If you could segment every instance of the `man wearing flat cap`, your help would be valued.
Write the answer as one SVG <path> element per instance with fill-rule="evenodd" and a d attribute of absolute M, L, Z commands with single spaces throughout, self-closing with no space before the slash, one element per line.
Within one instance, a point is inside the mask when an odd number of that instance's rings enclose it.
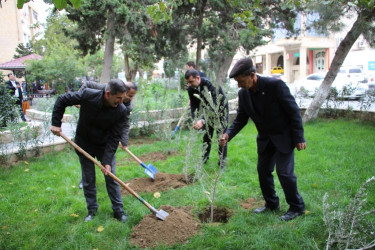
<path fill-rule="evenodd" d="M 255 72 L 255 68 L 251 58 L 245 58 L 238 61 L 234 66 L 230 73 L 229 77 L 235 79 L 241 89 L 238 93 L 239 100 L 236 118 L 229 128 L 220 138 L 220 145 L 224 146 L 245 126 L 250 118 L 254 123 L 258 131 L 257 142 L 257 147 L 258 157 L 257 168 L 260 186 L 265 202 L 264 206 L 254 210 L 254 213 L 263 213 L 271 211 L 275 211 L 280 210 L 279 199 L 275 192 L 273 173 L 276 164 L 276 171 L 290 209 L 280 218 L 287 222 L 305 213 L 305 204 L 303 199 L 299 193 L 297 187 L 297 180 L 294 170 L 294 147 L 298 150 L 304 150 L 306 147 L 304 136 L 304 132 L 300 110 L 284 81 L 275 78 L 259 76 Z"/>

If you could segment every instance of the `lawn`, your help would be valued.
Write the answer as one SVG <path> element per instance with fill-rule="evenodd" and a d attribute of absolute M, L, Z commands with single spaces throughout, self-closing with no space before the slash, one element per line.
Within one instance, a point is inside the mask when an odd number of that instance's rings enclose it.
<path fill-rule="evenodd" d="M 242 202 L 252 197 L 258 204 L 263 204 L 256 171 L 256 129 L 251 122 L 229 143 L 228 155 L 229 162 L 218 187 L 215 205 L 231 209 L 232 215 L 227 223 L 216 224 L 204 223 L 199 233 L 190 239 L 187 243 L 174 245 L 173 249 L 300 249 L 325 248 L 328 235 L 323 219 L 322 205 L 324 196 L 327 192 L 329 203 L 335 202 L 340 209 L 345 207 L 364 182 L 375 174 L 375 125 L 358 121 L 340 120 L 321 120 L 305 125 L 305 137 L 307 141 L 307 150 L 295 153 L 297 178 L 299 190 L 306 203 L 307 214 L 289 222 L 283 222 L 279 218 L 288 208 L 281 188 L 276 176 L 276 187 L 281 203 L 281 211 L 275 214 L 257 215 L 241 206 Z M 110 204 L 101 172 L 97 168 L 97 185 L 99 212 L 92 222 L 87 223 L 83 221 L 87 213 L 83 193 L 78 187 L 80 176 L 80 164 L 74 150 L 69 149 L 29 160 L 10 167 L 2 166 L 0 172 L 0 249 L 136 249 L 129 242 L 132 227 L 138 224 L 150 211 L 131 195 L 123 196 L 125 210 L 129 215 L 128 223 L 123 224 L 113 219 Z M 200 184 L 196 183 L 177 189 L 162 192 L 160 198 L 155 198 L 151 192 L 140 195 L 157 209 L 162 205 L 181 206 L 189 206 L 193 208 L 193 213 L 197 214 L 205 209 L 209 203 Z M 125 182 L 135 178 L 146 177 L 141 167 L 134 161 L 126 161 L 131 157 L 119 149 L 116 156 L 121 164 L 117 166 L 117 176 Z M 169 157 L 164 161 L 151 162 L 162 173 L 182 173 L 185 160 L 183 141 L 180 141 L 179 153 Z M 146 154 L 168 148 L 167 142 L 157 140 L 152 144 L 140 144 L 130 145 L 130 150 L 141 158 Z M 375 183 L 371 183 L 368 193 L 367 207 L 375 207 Z M 217 167 L 217 157 L 214 149 L 205 168 L 209 171 Z M 96 231 L 100 225 L 105 229 L 101 232 Z M 157 249 L 169 249 L 165 245 Z M 375 219 L 373 214 L 370 220 L 375 223 Z M 186 135 L 188 131 L 182 131 L 182 135 Z"/>

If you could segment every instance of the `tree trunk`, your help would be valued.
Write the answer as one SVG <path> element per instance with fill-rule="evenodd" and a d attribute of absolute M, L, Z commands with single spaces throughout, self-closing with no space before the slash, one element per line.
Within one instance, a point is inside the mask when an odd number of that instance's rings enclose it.
<path fill-rule="evenodd" d="M 227 73 L 230 66 L 233 60 L 234 56 L 235 55 L 222 55 L 225 57 L 221 59 L 223 60 L 217 60 L 220 62 L 217 68 L 216 77 L 216 83 L 220 85 L 221 86 L 226 83 Z"/>
<path fill-rule="evenodd" d="M 100 83 L 106 83 L 110 81 L 112 65 L 113 63 L 114 48 L 115 40 L 115 14 L 113 10 L 109 10 L 107 22 L 108 38 L 106 41 L 105 46 L 104 58 L 103 60 L 102 73 L 100 79 Z"/>
<path fill-rule="evenodd" d="M 206 4 L 206 0 L 200 1 L 201 4 L 198 4 L 199 11 L 198 26 L 197 44 L 196 59 L 196 69 L 200 71 L 200 67 L 199 63 L 201 59 L 202 55 L 202 49 L 203 39 L 201 35 L 199 34 L 202 34 L 202 31 L 201 31 L 203 23 L 203 15 Z"/>
<path fill-rule="evenodd" d="M 363 25 L 364 19 L 359 16 L 356 21 L 339 46 L 332 61 L 331 67 L 319 88 L 316 95 L 308 108 L 304 114 L 303 119 L 303 123 L 317 118 L 320 109 L 322 105 L 325 101 L 328 96 L 332 83 L 336 77 L 338 72 L 346 57 L 351 48 L 362 32 L 362 27 L 367 27 Z"/>
<path fill-rule="evenodd" d="M 129 81 L 134 82 L 138 68 L 137 63 L 133 69 L 131 69 L 131 67 L 129 63 L 129 56 L 125 53 L 125 49 L 124 52 L 124 56 L 125 72 L 125 76 L 127 81 Z"/>

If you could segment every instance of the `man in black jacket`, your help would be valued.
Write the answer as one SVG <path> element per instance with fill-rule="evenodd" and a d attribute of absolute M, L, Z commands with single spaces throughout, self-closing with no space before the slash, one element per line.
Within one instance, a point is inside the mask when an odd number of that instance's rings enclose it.
<path fill-rule="evenodd" d="M 241 89 L 238 93 L 239 101 L 236 118 L 227 131 L 221 137 L 220 144 L 225 145 L 245 126 L 251 117 L 258 131 L 257 142 L 258 160 L 257 167 L 260 185 L 265 202 L 264 206 L 253 211 L 256 213 L 262 213 L 268 211 L 279 210 L 279 200 L 274 187 L 273 171 L 276 163 L 276 171 L 281 185 L 285 194 L 286 200 L 289 205 L 288 212 L 281 217 L 282 220 L 288 221 L 305 213 L 305 204 L 297 188 L 297 179 L 294 173 L 294 147 L 298 150 L 302 150 L 306 148 L 304 133 L 300 110 L 286 85 L 283 81 L 272 78 L 259 76 L 255 74 L 255 68 L 250 58 L 245 58 L 238 61 L 233 68 L 230 74 L 230 78 L 234 78 Z"/>
<path fill-rule="evenodd" d="M 16 103 L 20 112 L 21 118 L 23 121 L 27 121 L 24 115 L 22 107 L 23 97 L 23 90 L 19 82 L 16 81 L 13 73 L 10 73 L 7 75 L 9 79 L 6 83 L 7 86 L 10 91 L 10 93 L 11 95 L 16 97 L 17 99 Z"/>
<path fill-rule="evenodd" d="M 122 142 L 120 146 L 124 151 L 126 146 L 127 147 L 129 139 L 130 125 L 130 114 L 133 108 L 131 102 L 132 100 L 135 96 L 137 91 L 137 87 L 134 83 L 130 82 L 126 82 L 125 85 L 125 91 L 126 89 L 125 96 L 123 102 L 127 110 L 125 122 L 123 125 L 123 130 L 120 142 Z M 83 84 L 79 90 L 79 91 L 83 91 L 86 88 L 96 89 L 101 90 L 105 90 L 105 88 L 106 84 L 103 84 L 97 83 L 93 81 L 87 81 L 87 82 Z M 79 188 L 82 189 L 83 187 L 83 181 L 81 180 L 79 184 Z"/>
<path fill-rule="evenodd" d="M 125 122 L 127 111 L 123 101 L 126 91 L 124 83 L 118 79 L 113 79 L 106 85 L 105 90 L 97 90 L 87 88 L 80 92 L 67 93 L 58 97 L 53 110 L 51 131 L 56 135 L 59 135 L 61 131 L 61 122 L 66 106 L 80 105 L 80 114 L 77 126 L 75 140 L 76 144 L 92 156 L 97 158 L 102 163 L 106 170 L 104 170 L 107 192 L 111 201 L 114 213 L 114 217 L 119 220 L 125 222 L 127 218 L 127 216 L 123 209 L 123 204 L 119 184 L 107 175 L 110 171 L 115 175 L 115 153 L 122 135 L 123 125 Z M 86 199 L 88 214 L 85 220 L 86 222 L 92 220 L 99 207 L 96 196 L 95 165 L 81 153 L 77 152 L 80 160 L 82 172 L 84 194 Z"/>
<path fill-rule="evenodd" d="M 228 107 L 228 103 L 225 94 L 220 86 L 217 91 L 214 85 L 208 80 L 210 79 L 200 77 L 199 72 L 193 68 L 185 72 L 185 78 L 188 84 L 188 92 L 191 108 L 191 114 L 194 119 L 197 110 L 205 108 L 210 111 L 205 113 L 212 113 L 212 117 L 206 117 L 202 116 L 194 125 L 193 128 L 198 130 L 201 129 L 205 129 L 205 133 L 202 141 L 207 145 L 204 155 L 204 163 L 206 163 L 209 158 L 211 147 L 211 143 L 214 130 L 214 118 L 216 115 L 220 123 L 220 125 L 216 132 L 218 136 L 225 131 L 227 127 L 229 114 Z M 223 169 L 227 154 L 227 145 L 223 147 L 219 147 L 219 164 Z M 213 103 L 211 104 L 207 97 L 211 95 Z M 215 112 L 215 108 L 211 105 L 219 105 L 219 107 Z M 193 95 L 198 95 L 198 98 Z"/>

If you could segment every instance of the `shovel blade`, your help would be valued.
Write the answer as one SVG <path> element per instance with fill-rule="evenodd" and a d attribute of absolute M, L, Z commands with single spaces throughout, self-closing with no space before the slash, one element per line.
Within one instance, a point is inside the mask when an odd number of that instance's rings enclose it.
<path fill-rule="evenodd" d="M 168 215 L 170 214 L 165 211 L 161 209 L 158 211 L 157 210 L 156 217 L 164 221 L 165 220 L 167 216 L 170 216 Z"/>
<path fill-rule="evenodd" d="M 148 170 L 154 174 L 155 174 L 159 171 L 151 164 L 148 164 L 147 167 Z"/>
<path fill-rule="evenodd" d="M 145 171 L 146 174 L 153 179 L 155 179 L 155 177 L 154 173 L 153 173 L 146 168 Z"/>

